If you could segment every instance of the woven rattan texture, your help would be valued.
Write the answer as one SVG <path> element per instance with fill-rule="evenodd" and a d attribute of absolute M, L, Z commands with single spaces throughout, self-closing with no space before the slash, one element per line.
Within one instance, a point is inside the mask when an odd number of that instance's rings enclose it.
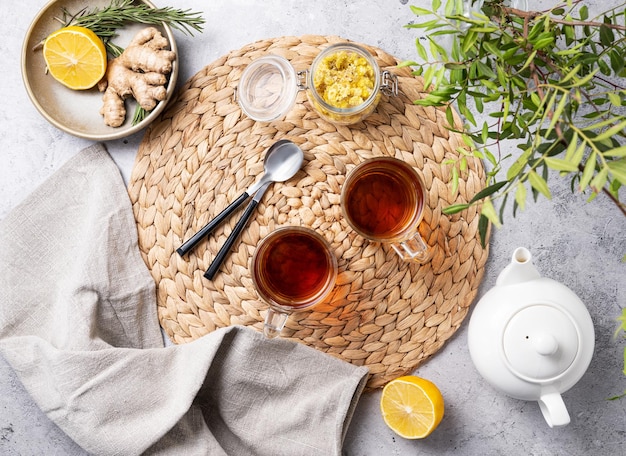
<path fill-rule="evenodd" d="M 468 156 L 468 168 L 460 173 L 458 192 L 452 194 L 452 165 L 446 161 L 458 159 L 463 140 L 448 129 L 444 110 L 416 106 L 411 102 L 423 96 L 422 81 L 405 68 L 396 68 L 398 60 L 379 49 L 367 46 L 382 67 L 398 75 L 400 94 L 395 97 L 383 96 L 375 112 L 363 122 L 350 127 L 332 125 L 318 117 L 300 91 L 296 105 L 284 119 L 267 123 L 257 123 L 244 116 L 233 97 L 241 72 L 254 59 L 270 53 L 288 58 L 297 71 L 307 69 L 320 49 L 342 39 L 328 36 L 301 36 L 262 40 L 233 51 L 201 70 L 184 85 L 168 108 L 146 133 L 139 149 L 129 184 L 142 254 L 157 284 L 159 322 L 174 343 L 185 343 L 226 325 L 248 325 L 260 330 L 266 309 L 254 289 L 248 268 L 257 242 L 280 225 L 304 225 L 322 233 L 331 244 L 339 262 L 338 281 L 328 304 L 290 317 L 282 334 L 357 365 L 367 365 L 371 371 L 368 388 L 380 387 L 393 378 L 408 373 L 434 354 L 460 327 L 476 295 L 489 251 L 481 246 L 478 231 L 479 213 L 475 207 L 453 216 L 442 215 L 442 209 L 450 204 L 466 202 L 484 187 L 484 168 L 480 161 Z M 423 265 L 402 263 L 391 249 L 361 239 L 343 220 L 339 203 L 341 186 L 347 172 L 365 158 L 387 154 L 407 161 L 421 173 L 430 192 L 420 231 L 433 250 L 432 262 Z M 184 259 L 174 251 L 262 175 L 266 148 L 281 138 L 290 139 L 304 149 L 305 165 L 292 180 L 270 186 L 242 237 L 212 282 L 202 275 L 236 223 L 240 210 Z"/>

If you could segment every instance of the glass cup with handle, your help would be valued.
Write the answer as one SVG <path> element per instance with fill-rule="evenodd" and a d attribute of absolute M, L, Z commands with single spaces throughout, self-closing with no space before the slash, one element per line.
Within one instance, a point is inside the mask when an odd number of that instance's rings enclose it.
<path fill-rule="evenodd" d="M 264 324 L 264 333 L 269 339 L 279 335 L 291 313 L 310 309 L 323 302 L 333 290 L 338 272 L 337 260 L 325 238 L 310 228 L 295 226 L 286 226 L 274 230 L 262 240 L 256 249 L 252 261 L 252 279 L 258 294 L 269 305 Z"/>
<path fill-rule="evenodd" d="M 361 236 L 371 241 L 383 243 L 392 247 L 402 260 L 420 263 L 425 263 L 430 260 L 430 248 L 421 236 L 418 229 L 423 217 L 423 213 L 427 192 L 423 180 L 414 168 L 404 161 L 388 156 L 381 156 L 368 159 L 357 165 L 348 175 L 343 185 L 341 195 L 341 208 L 348 224 Z"/>

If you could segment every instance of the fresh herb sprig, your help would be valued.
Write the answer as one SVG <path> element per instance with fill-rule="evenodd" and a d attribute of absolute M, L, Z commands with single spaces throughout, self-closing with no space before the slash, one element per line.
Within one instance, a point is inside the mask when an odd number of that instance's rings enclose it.
<path fill-rule="evenodd" d="M 110 5 L 103 8 L 85 9 L 73 14 L 64 8 L 63 12 L 64 16 L 61 21 L 65 26 L 74 25 L 89 28 L 107 44 L 116 34 L 119 29 L 130 23 L 137 23 L 149 25 L 158 25 L 164 23 L 177 30 L 193 36 L 193 32 L 202 32 L 205 21 L 201 13 L 167 7 L 154 8 L 142 3 L 137 3 L 133 0 L 112 0 Z"/>

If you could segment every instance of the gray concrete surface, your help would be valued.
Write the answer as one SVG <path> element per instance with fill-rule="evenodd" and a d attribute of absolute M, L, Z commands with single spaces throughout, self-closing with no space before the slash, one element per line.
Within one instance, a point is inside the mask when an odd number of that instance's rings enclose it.
<path fill-rule="evenodd" d="M 530 248 L 540 272 L 571 287 L 588 306 L 596 331 L 596 349 L 591 365 L 581 381 L 563 395 L 573 421 L 565 428 L 551 429 L 545 423 L 536 403 L 520 401 L 499 394 L 482 380 L 471 363 L 467 347 L 467 322 L 430 362 L 417 369 L 416 374 L 431 379 L 441 388 L 446 401 L 446 415 L 439 428 L 425 440 L 411 442 L 398 437 L 385 427 L 378 409 L 379 392 L 363 395 L 348 433 L 344 449 L 345 456 L 406 455 L 580 455 L 626 455 L 626 399 L 610 402 L 606 398 L 626 390 L 623 361 L 624 340 L 613 338 L 617 317 L 626 303 L 626 264 L 620 261 L 626 253 L 626 220 L 604 196 L 587 205 L 583 196 L 570 194 L 569 182 L 554 180 L 552 201 L 541 200 L 516 217 L 507 216 L 503 227 L 493 233 L 489 260 L 480 295 L 493 286 L 498 272 L 508 263 L 512 252 L 518 245 Z M 203 11 L 208 22 L 204 33 L 193 38 L 177 36 L 182 59 L 181 83 L 220 56 L 247 43 L 267 37 L 308 34 L 331 34 L 375 45 L 402 59 L 415 59 L 414 42 L 419 32 L 402 27 L 414 19 L 409 4 L 427 6 L 428 0 L 380 0 L 354 1 L 320 0 L 312 2 L 233 0 L 229 1 L 157 0 L 156 4 Z M 23 0 L 18 7 L 4 0 L 0 7 L 0 54 L 2 58 L 0 93 L 0 220 L 44 179 L 90 142 L 63 133 L 43 120 L 30 102 L 21 80 L 20 54 L 24 32 L 46 0 Z M 81 455 L 85 454 L 37 408 L 4 360 L 0 359 L 0 455 Z M 141 133 L 127 139 L 108 142 L 107 147 L 127 180 L 141 139 Z M 597 8 L 609 3 L 596 0 L 585 3 Z M 546 3 L 532 1 L 531 8 Z"/>

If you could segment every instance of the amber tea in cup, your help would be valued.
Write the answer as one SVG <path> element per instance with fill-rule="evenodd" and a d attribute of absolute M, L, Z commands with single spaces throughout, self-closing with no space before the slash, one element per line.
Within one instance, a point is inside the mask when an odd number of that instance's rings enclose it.
<path fill-rule="evenodd" d="M 288 317 L 289 313 L 310 308 L 323 301 L 333 289 L 337 274 L 337 261 L 326 240 L 314 230 L 302 227 L 283 227 L 274 231 L 264 238 L 256 249 L 252 262 L 252 278 L 258 293 L 270 306 L 264 323 L 264 333 L 269 337 L 275 337 L 281 332 Z"/>
<path fill-rule="evenodd" d="M 429 248 L 418 232 L 418 228 L 423 216 L 426 192 L 423 182 L 418 173 L 407 163 L 392 157 L 375 157 L 358 164 L 347 177 L 343 185 L 341 196 L 341 207 L 348 224 L 359 234 L 369 240 L 391 245 L 403 260 L 424 263 L 430 258 Z"/>

